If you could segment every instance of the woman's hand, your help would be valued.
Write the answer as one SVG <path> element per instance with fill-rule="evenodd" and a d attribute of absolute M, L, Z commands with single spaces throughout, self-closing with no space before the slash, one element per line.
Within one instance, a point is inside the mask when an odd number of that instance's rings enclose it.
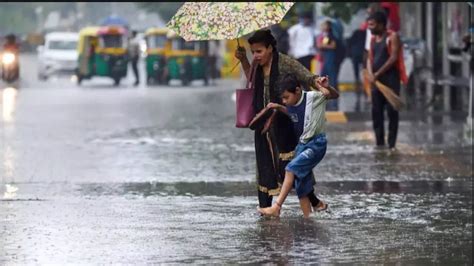
<path fill-rule="evenodd" d="M 250 74 L 251 66 L 249 62 L 246 54 L 246 50 L 244 47 L 238 46 L 235 52 L 234 56 L 239 60 L 241 64 L 245 75 L 248 80 L 250 78 Z"/>
<path fill-rule="evenodd" d="M 244 47 L 238 47 L 235 52 L 235 54 L 234 54 L 237 59 L 242 62 L 247 61 L 248 61 L 246 54 L 246 51 Z"/>

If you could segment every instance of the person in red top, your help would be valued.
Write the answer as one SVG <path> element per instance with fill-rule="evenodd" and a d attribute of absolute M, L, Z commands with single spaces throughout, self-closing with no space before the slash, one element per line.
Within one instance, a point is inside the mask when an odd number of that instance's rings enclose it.
<path fill-rule="evenodd" d="M 399 8 L 399 4 L 395 2 L 381 2 L 382 7 L 386 12 L 388 20 L 387 28 L 392 31 L 397 32 L 400 30 L 400 23 Z"/>

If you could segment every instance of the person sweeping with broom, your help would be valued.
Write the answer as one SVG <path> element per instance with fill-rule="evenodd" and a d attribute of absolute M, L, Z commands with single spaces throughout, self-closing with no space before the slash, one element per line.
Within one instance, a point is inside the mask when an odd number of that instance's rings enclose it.
<path fill-rule="evenodd" d="M 401 42 L 397 33 L 386 30 L 387 18 L 385 13 L 379 11 L 374 13 L 367 19 L 369 28 L 373 36 L 372 37 L 367 64 L 367 70 L 366 74 L 371 84 L 372 116 L 373 126 L 375 134 L 377 147 L 382 149 L 385 145 L 384 124 L 384 109 L 387 109 L 389 122 L 388 145 L 391 150 L 395 150 L 399 120 L 399 111 L 403 103 L 401 101 L 399 97 L 400 92 L 401 82 L 406 83 L 407 79 L 403 61 Z"/>

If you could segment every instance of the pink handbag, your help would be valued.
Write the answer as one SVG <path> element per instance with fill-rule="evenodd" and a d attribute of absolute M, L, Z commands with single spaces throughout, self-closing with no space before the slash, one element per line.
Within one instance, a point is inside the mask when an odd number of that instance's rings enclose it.
<path fill-rule="evenodd" d="M 252 63 L 250 76 L 247 81 L 245 89 L 236 89 L 236 128 L 248 128 L 250 123 L 255 115 L 255 111 L 253 105 L 254 87 L 254 83 L 253 81 L 256 69 L 255 63 Z"/>

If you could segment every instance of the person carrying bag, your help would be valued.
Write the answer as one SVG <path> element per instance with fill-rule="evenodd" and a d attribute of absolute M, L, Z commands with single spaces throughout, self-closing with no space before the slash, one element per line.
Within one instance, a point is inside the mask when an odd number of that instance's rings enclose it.
<path fill-rule="evenodd" d="M 243 89 L 236 89 L 236 128 L 248 128 L 250 123 L 255 116 L 255 112 L 253 104 L 254 88 L 254 81 L 253 83 L 256 68 L 254 63 L 252 63 L 251 68 L 250 76 L 246 83 L 246 87 Z"/>

